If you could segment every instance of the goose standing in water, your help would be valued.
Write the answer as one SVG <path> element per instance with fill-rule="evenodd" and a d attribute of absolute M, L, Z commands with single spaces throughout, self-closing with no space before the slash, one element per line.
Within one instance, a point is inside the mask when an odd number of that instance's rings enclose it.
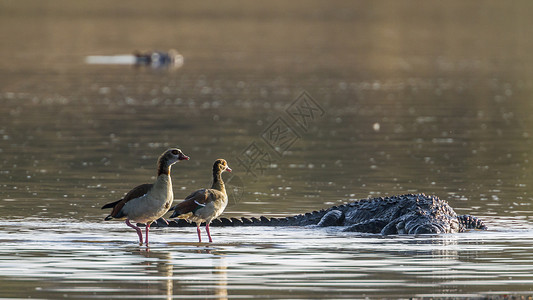
<path fill-rule="evenodd" d="M 145 232 L 146 230 L 146 238 L 145 242 L 148 246 L 148 238 L 149 228 L 152 222 L 163 216 L 169 209 L 173 201 L 173 193 L 170 172 L 171 166 L 175 163 L 182 160 L 189 160 L 188 156 L 184 155 L 180 149 L 172 148 L 166 151 L 159 157 L 157 166 L 158 170 L 156 181 L 152 184 L 143 184 L 136 187 L 130 191 L 120 200 L 104 205 L 101 209 L 113 208 L 111 214 L 106 217 L 105 220 L 118 219 L 125 219 L 126 225 L 136 230 L 139 237 L 139 245 L 143 244 L 142 232 L 140 228 L 130 222 L 130 220 L 139 223 L 146 223 Z"/>
<path fill-rule="evenodd" d="M 232 171 L 224 159 L 217 159 L 213 166 L 213 182 L 210 189 L 201 189 L 194 192 L 185 198 L 185 200 L 170 209 L 174 211 L 170 218 L 178 218 L 188 220 L 196 223 L 199 242 L 201 242 L 201 235 L 200 226 L 204 221 L 206 224 L 205 228 L 210 242 L 212 242 L 209 227 L 210 222 L 221 214 L 227 205 L 228 201 L 224 183 L 221 174 L 225 171 L 231 172 Z"/>

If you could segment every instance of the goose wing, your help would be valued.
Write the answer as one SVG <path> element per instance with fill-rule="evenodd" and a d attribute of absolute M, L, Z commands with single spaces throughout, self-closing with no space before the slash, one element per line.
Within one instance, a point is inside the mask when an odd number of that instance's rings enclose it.
<path fill-rule="evenodd" d="M 181 202 L 169 210 L 174 210 L 174 212 L 170 217 L 173 218 L 183 214 L 192 213 L 201 208 L 206 207 L 204 206 L 212 200 L 212 189 L 201 189 L 192 193 L 188 196 Z"/>
<path fill-rule="evenodd" d="M 143 184 L 134 188 L 130 191 L 121 199 L 117 201 L 104 205 L 101 209 L 109 208 L 113 208 L 111 214 L 105 219 L 108 220 L 111 218 L 119 218 L 123 217 L 121 211 L 125 204 L 131 200 L 141 197 L 148 193 L 152 188 L 154 184 Z"/>

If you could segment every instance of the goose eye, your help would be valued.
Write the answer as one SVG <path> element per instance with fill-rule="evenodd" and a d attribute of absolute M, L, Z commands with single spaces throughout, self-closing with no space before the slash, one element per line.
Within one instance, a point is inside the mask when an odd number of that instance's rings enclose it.
<path fill-rule="evenodd" d="M 178 153 L 178 150 L 173 150 L 170 152 L 174 155 L 178 155 L 179 151 Z"/>

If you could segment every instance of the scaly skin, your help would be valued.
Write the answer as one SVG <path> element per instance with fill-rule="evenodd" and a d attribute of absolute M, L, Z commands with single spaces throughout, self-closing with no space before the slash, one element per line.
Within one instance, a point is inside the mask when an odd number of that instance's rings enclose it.
<path fill-rule="evenodd" d="M 469 229 L 487 229 L 483 222 L 475 217 L 467 215 L 458 216 L 445 200 L 442 200 L 435 196 L 427 196 L 423 194 L 408 194 L 404 195 L 365 199 L 342 205 L 298 215 L 282 218 L 269 218 L 262 216 L 258 218 L 220 218 L 212 221 L 211 226 L 304 226 L 315 225 L 320 227 L 335 226 L 345 226 L 345 231 L 372 233 L 379 233 L 384 235 L 395 234 L 433 234 L 462 232 Z M 170 221 L 168 226 L 176 227 L 194 226 L 183 220 Z M 159 221 L 157 226 L 167 226 Z"/>

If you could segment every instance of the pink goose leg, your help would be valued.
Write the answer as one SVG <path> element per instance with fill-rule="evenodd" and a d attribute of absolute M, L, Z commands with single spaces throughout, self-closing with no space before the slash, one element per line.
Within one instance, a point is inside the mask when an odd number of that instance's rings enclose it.
<path fill-rule="evenodd" d="M 209 242 L 212 242 L 212 239 L 210 233 L 209 224 L 206 224 L 206 229 L 209 240 Z"/>
<path fill-rule="evenodd" d="M 143 243 L 142 232 L 140 228 L 134 225 L 129 222 L 129 219 L 126 219 L 125 224 L 126 222 L 126 225 L 136 230 L 139 237 L 139 245 L 142 245 Z"/>
<path fill-rule="evenodd" d="M 148 222 L 146 225 L 145 230 L 146 234 L 145 245 L 148 246 L 148 238 L 149 228 L 151 224 L 151 222 Z"/>
<path fill-rule="evenodd" d="M 200 225 L 197 225 L 197 232 L 199 241 L 201 244 L 201 234 Z"/>

